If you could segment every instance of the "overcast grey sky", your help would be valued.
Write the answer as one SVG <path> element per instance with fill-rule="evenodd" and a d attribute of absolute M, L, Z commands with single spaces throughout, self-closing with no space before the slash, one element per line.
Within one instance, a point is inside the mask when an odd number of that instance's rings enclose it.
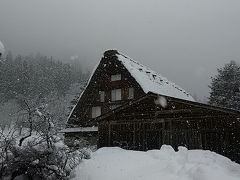
<path fill-rule="evenodd" d="M 26 54 L 38 52 L 63 59 L 70 59 L 71 56 L 78 55 L 82 61 L 87 61 L 91 68 L 101 57 L 103 52 L 107 49 L 117 49 L 138 61 L 150 67 L 182 87 L 191 93 L 196 95 L 201 98 L 207 97 L 209 91 L 208 86 L 210 82 L 210 77 L 217 73 L 215 69 L 232 60 L 240 61 L 240 0 L 234 0 L 133 0 L 0 0 L 0 39 L 5 45 L 7 50 L 12 50 L 14 54 Z"/>

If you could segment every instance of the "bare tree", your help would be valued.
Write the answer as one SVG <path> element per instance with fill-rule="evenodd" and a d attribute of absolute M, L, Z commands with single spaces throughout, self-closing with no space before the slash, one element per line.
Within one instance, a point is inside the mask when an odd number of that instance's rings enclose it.
<path fill-rule="evenodd" d="M 24 127 L 25 127 L 24 133 L 25 133 L 22 137 L 18 138 L 11 136 L 3 141 L 1 148 L 2 148 L 2 161 L 0 173 L 4 172 L 3 176 L 10 176 L 12 180 L 19 175 L 23 175 L 29 179 L 39 178 L 42 179 L 67 179 L 71 171 L 76 165 L 80 163 L 81 159 L 84 158 L 89 157 L 85 151 L 73 151 L 63 144 L 61 140 L 57 135 L 57 131 L 55 129 L 51 114 L 47 110 L 44 104 L 38 104 L 30 102 L 23 100 L 23 111 L 19 113 L 24 118 L 20 118 Z"/>

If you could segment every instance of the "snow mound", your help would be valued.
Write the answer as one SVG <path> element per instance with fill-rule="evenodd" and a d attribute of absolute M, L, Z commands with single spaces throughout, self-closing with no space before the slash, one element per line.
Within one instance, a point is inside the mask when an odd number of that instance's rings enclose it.
<path fill-rule="evenodd" d="M 188 150 L 183 147 L 179 147 L 179 150 L 176 152 L 169 146 L 164 145 L 160 150 L 151 150 L 146 152 L 125 150 L 115 147 L 102 148 L 93 153 L 91 160 L 85 160 L 75 169 L 74 174 L 75 176 L 73 180 L 123 180 L 157 180 L 161 179 L 166 180 L 240 180 L 240 165 L 233 162 L 229 159 L 213 152 L 201 150 Z"/>

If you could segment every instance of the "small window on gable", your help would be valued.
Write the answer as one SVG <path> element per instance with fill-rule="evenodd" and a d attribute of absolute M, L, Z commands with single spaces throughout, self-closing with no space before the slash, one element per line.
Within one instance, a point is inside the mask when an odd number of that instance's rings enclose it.
<path fill-rule="evenodd" d="M 99 106 L 95 106 L 97 107 L 92 107 L 92 118 L 95 118 L 101 115 L 101 107 Z"/>
<path fill-rule="evenodd" d="M 121 80 L 121 74 L 117 74 L 115 75 L 111 75 L 111 81 L 116 81 Z"/>
<path fill-rule="evenodd" d="M 122 89 L 113 89 L 111 92 L 111 100 L 113 101 L 117 101 L 122 99 L 121 90 Z"/>
<path fill-rule="evenodd" d="M 105 100 L 105 92 L 103 91 L 99 91 L 100 98 L 100 102 L 104 102 Z"/>
<path fill-rule="evenodd" d="M 134 88 L 129 88 L 128 91 L 128 99 L 133 99 L 134 97 Z"/>

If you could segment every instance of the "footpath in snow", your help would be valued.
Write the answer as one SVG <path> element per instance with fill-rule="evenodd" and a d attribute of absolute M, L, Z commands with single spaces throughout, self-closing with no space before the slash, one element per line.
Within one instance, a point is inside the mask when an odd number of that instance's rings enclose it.
<path fill-rule="evenodd" d="M 159 179 L 166 180 L 240 180 L 240 165 L 233 162 L 227 158 L 210 151 L 198 150 L 188 150 L 183 147 L 179 147 L 179 151 L 176 152 L 169 146 L 164 145 L 160 150 L 153 150 L 144 152 L 125 150 L 116 147 L 108 148 L 102 148 L 93 153 L 91 159 L 83 161 L 75 170 L 73 180 L 161 180 Z"/>

